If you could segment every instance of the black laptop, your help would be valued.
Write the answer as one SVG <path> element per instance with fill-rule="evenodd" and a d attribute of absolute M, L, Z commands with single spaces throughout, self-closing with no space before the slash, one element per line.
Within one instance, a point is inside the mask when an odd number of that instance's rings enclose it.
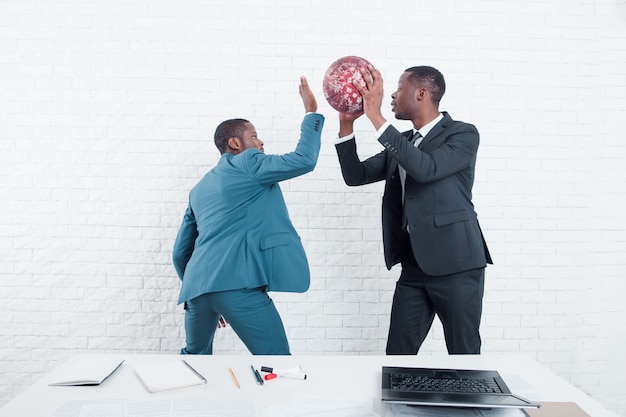
<path fill-rule="evenodd" d="M 479 408 L 537 408 L 541 405 L 512 394 L 497 371 L 489 370 L 444 369 L 432 368 L 393 367 L 382 366 L 382 391 L 381 398 L 383 402 L 413 405 Z"/>

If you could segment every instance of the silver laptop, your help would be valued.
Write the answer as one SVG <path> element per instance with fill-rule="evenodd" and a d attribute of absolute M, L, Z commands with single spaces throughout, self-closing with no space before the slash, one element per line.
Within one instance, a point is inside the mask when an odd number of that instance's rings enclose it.
<path fill-rule="evenodd" d="M 497 371 L 487 370 L 443 369 L 433 368 L 392 367 L 382 366 L 382 391 L 381 398 L 383 402 L 412 405 L 481 408 L 539 408 L 540 405 L 513 394 L 511 392 Z"/>

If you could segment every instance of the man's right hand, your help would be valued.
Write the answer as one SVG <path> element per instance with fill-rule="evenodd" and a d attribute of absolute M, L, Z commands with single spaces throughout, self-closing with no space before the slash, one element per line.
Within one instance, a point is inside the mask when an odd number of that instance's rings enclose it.
<path fill-rule="evenodd" d="M 363 98 L 363 105 L 365 114 L 370 120 L 377 131 L 386 121 L 381 112 L 382 102 L 384 96 L 383 81 L 382 76 L 377 69 L 370 65 L 368 68 L 371 78 L 367 77 L 365 69 L 361 69 L 366 86 L 364 87 L 353 81 L 354 86 L 361 94 Z"/>

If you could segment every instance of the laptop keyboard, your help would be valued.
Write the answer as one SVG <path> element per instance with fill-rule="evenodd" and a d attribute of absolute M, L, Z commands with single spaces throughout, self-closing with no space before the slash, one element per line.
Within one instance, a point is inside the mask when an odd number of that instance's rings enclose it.
<path fill-rule="evenodd" d="M 451 378 L 405 374 L 397 374 L 391 376 L 390 383 L 391 390 L 422 392 L 438 392 L 461 393 L 502 393 L 495 380 L 481 379 Z"/>

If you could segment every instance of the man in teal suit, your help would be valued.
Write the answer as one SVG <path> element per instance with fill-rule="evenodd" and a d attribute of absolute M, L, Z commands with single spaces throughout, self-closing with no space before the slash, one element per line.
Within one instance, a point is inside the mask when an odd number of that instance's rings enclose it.
<path fill-rule="evenodd" d="M 306 112 L 301 128 L 301 134 L 295 151 L 282 155 L 267 155 L 252 123 L 243 119 L 233 119 L 222 122 L 215 131 L 215 144 L 222 155 L 216 167 L 209 171 L 190 192 L 188 205 L 173 248 L 173 263 L 182 282 L 178 303 L 185 303 L 186 347 L 181 350 L 181 354 L 211 354 L 215 329 L 227 321 L 253 355 L 291 354 L 282 321 L 267 291 L 304 292 L 309 288 L 310 272 L 305 252 L 298 235 L 290 220 L 285 202 L 278 183 L 307 173 L 314 169 L 319 153 L 324 117 L 317 113 L 317 103 L 305 77 L 301 77 L 299 90 Z"/>

